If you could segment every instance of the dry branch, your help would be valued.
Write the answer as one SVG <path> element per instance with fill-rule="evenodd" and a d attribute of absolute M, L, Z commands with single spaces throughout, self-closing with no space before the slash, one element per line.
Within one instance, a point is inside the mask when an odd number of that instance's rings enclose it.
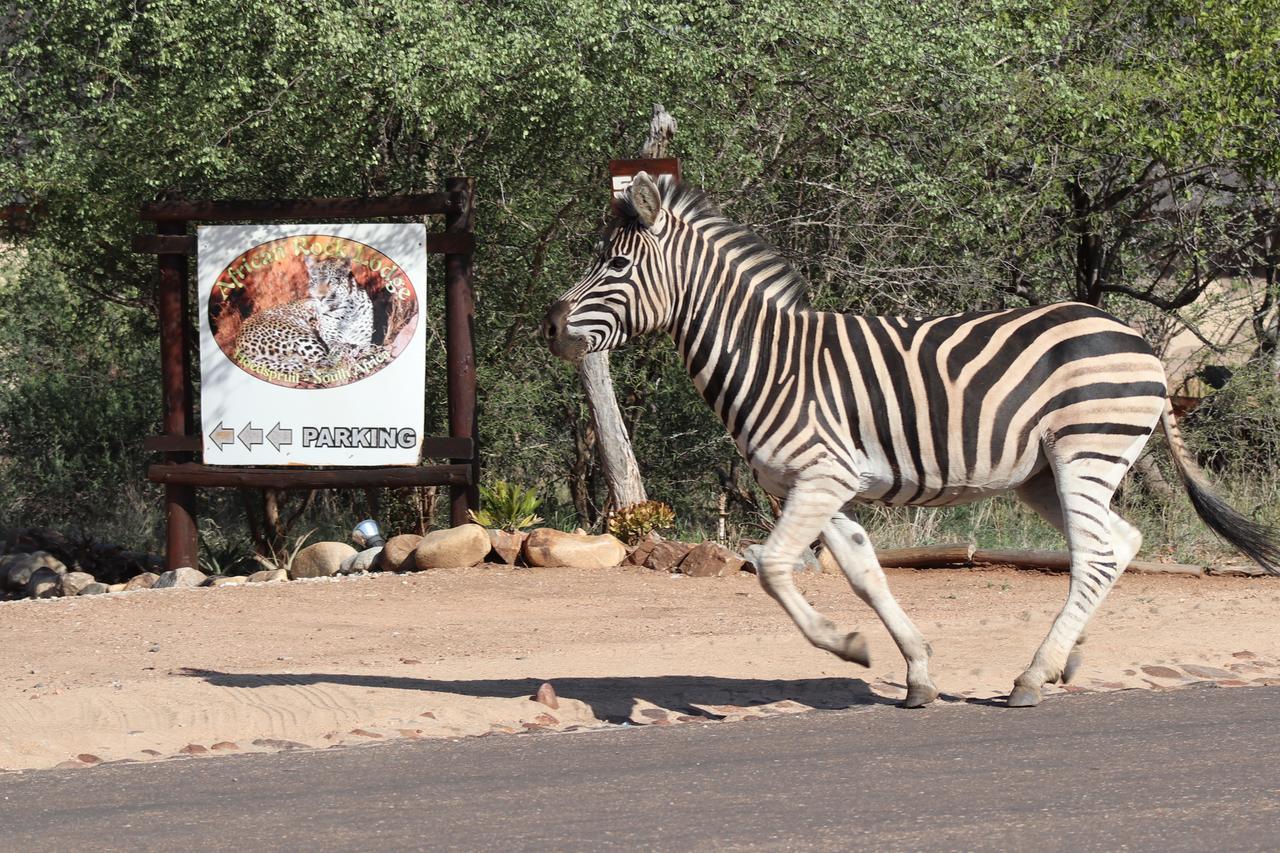
<path fill-rule="evenodd" d="M 1064 551 L 982 549 L 965 544 L 950 544 L 938 546 L 881 550 L 876 553 L 882 566 L 894 568 L 972 568 L 996 565 L 1005 565 L 1045 571 L 1067 571 L 1070 567 L 1070 555 Z M 1195 565 L 1133 561 L 1125 571 L 1140 573 L 1179 574 L 1201 577 L 1206 573 L 1205 566 Z"/>
<path fill-rule="evenodd" d="M 647 497 L 641 476 L 613 389 L 607 351 L 587 354 L 579 364 L 578 371 L 595 427 L 601 459 L 601 468 L 608 484 L 610 509 L 616 509 L 645 501 Z M 660 104 L 654 104 L 649 133 L 641 150 L 641 157 L 664 157 L 667 144 L 675 132 L 676 122 Z"/>

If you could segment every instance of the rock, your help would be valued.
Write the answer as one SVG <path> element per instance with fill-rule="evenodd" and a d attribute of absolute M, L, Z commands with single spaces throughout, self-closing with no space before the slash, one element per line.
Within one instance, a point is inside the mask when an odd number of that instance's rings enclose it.
<path fill-rule="evenodd" d="M 304 749 L 310 748 L 306 744 L 290 740 L 275 738 L 259 738 L 252 741 L 252 745 L 267 749 L 285 750 Z"/>
<path fill-rule="evenodd" d="M 678 713 L 662 707 L 643 699 L 635 698 L 629 716 L 630 722 L 637 725 L 671 725 L 677 721 Z"/>
<path fill-rule="evenodd" d="M 288 572 L 283 569 L 266 569 L 253 573 L 247 577 L 247 582 L 254 583 L 262 583 L 288 580 Z"/>
<path fill-rule="evenodd" d="M 140 589 L 148 589 L 153 587 L 159 579 L 159 575 L 153 572 L 143 572 L 127 581 L 124 585 L 123 590 L 130 591 Z"/>
<path fill-rule="evenodd" d="M 675 571 L 680 562 L 686 557 L 691 548 L 689 544 L 671 540 L 662 540 L 655 543 L 643 564 L 647 568 L 657 571 L 671 572 Z"/>
<path fill-rule="evenodd" d="M 202 572 L 192 567 L 181 567 L 177 569 L 164 572 L 152 585 L 152 589 L 169 588 L 183 588 L 198 587 L 204 584 L 208 577 Z"/>
<path fill-rule="evenodd" d="M 47 598 L 58 597 L 61 593 L 61 576 L 57 572 L 50 568 L 42 566 L 34 570 L 23 590 L 24 595 L 31 598 Z"/>
<path fill-rule="evenodd" d="M 23 589 L 28 585 L 33 575 L 38 569 L 45 568 L 60 576 L 66 573 L 66 565 L 45 551 L 36 551 L 31 553 L 20 553 L 7 555 L 0 559 L 0 584 L 16 591 Z"/>
<path fill-rule="evenodd" d="M 242 585 L 247 582 L 246 576 L 211 576 L 206 583 L 206 586 L 215 587 Z"/>
<path fill-rule="evenodd" d="M 529 533 L 524 546 L 525 561 L 531 566 L 567 566 L 579 568 L 605 568 L 619 565 L 627 556 L 626 546 L 614 536 L 607 534 L 594 536 L 568 533 L 549 528 L 542 528 Z"/>
<path fill-rule="evenodd" d="M 412 569 L 413 565 L 409 559 L 423 537 L 416 534 L 400 534 L 386 541 L 378 564 L 385 571 L 400 571 L 405 568 Z M 406 566 L 406 562 L 410 563 Z"/>
<path fill-rule="evenodd" d="M 107 591 L 112 593 L 125 591 L 126 587 L 126 583 L 117 583 L 108 585 Z"/>
<path fill-rule="evenodd" d="M 491 547 L 488 531 L 480 525 L 471 523 L 448 529 L 433 531 L 422 538 L 413 554 L 413 565 L 419 570 L 438 568 L 472 566 L 482 561 L 487 555 Z"/>
<path fill-rule="evenodd" d="M 654 548 L 662 539 L 655 533 L 651 532 L 632 549 L 625 562 L 630 565 L 643 566 L 645 562 Z"/>
<path fill-rule="evenodd" d="M 522 550 L 527 534 L 518 531 L 514 532 L 490 529 L 488 533 L 493 554 L 497 557 L 497 561 L 509 565 L 514 565 Z"/>
<path fill-rule="evenodd" d="M 342 542 L 327 541 L 312 544 L 299 551 L 290 566 L 289 572 L 293 578 L 330 577 L 338 573 L 344 560 L 357 554 L 352 546 Z"/>
<path fill-rule="evenodd" d="M 378 560 L 383 551 L 383 546 L 377 546 L 354 553 L 343 560 L 338 570 L 338 574 L 349 574 L 361 572 L 368 572 L 374 570 Z"/>
<path fill-rule="evenodd" d="M 549 682 L 544 682 L 538 689 L 533 700 L 546 706 L 554 710 L 559 708 L 558 698 L 552 686 Z"/>
<path fill-rule="evenodd" d="M 82 596 L 89 595 L 94 595 L 105 594 L 112 591 L 108 585 L 95 581 L 84 586 L 77 594 Z"/>
<path fill-rule="evenodd" d="M 741 556 L 714 542 L 704 542 L 691 549 L 679 565 L 679 569 L 682 573 L 691 577 L 720 577 L 736 574 L 741 568 L 744 562 Z"/>
<path fill-rule="evenodd" d="M 20 588 L 18 584 L 11 584 L 10 579 L 10 572 L 18 555 L 5 555 L 0 557 L 0 592 L 11 589 Z M 24 582 L 21 586 L 26 586 Z"/>
<path fill-rule="evenodd" d="M 1196 664 L 1181 664 L 1181 668 L 1186 672 L 1195 677 L 1207 679 L 1228 679 L 1233 678 L 1234 673 L 1215 667 Z"/>
<path fill-rule="evenodd" d="M 1152 677 L 1170 679 L 1184 679 L 1185 677 L 1181 672 L 1166 666 L 1149 665 L 1140 667 L 1143 672 Z"/>
<path fill-rule="evenodd" d="M 64 596 L 74 596 L 80 594 L 86 587 L 97 582 L 92 575 L 85 572 L 75 571 L 71 571 L 61 577 L 61 594 Z"/>

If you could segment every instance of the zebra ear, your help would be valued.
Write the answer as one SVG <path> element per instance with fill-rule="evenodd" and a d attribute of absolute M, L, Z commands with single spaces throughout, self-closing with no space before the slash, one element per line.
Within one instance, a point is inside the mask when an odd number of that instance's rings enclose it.
<path fill-rule="evenodd" d="M 656 220 L 661 208 L 661 196 L 658 186 L 646 172 L 642 171 L 636 174 L 626 192 L 626 200 L 640 222 L 647 227 L 651 227 Z"/>

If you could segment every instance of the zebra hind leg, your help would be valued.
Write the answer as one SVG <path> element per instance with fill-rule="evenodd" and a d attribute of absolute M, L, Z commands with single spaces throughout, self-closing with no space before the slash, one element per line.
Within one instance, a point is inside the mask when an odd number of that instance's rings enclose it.
<path fill-rule="evenodd" d="M 902 706 L 909 708 L 921 707 L 937 698 L 938 692 L 929 675 L 928 666 L 931 649 L 917 628 L 900 606 L 890 591 L 885 576 L 864 528 L 842 513 L 837 513 L 823 532 L 823 540 L 856 594 L 872 607 L 885 625 L 907 662 L 907 679 L 908 691 Z"/>
<path fill-rule="evenodd" d="M 840 631 L 832 620 L 815 610 L 796 589 L 793 574 L 795 567 L 800 565 L 803 551 L 823 530 L 831 519 L 852 496 L 845 487 L 827 480 L 797 483 L 790 491 L 782 514 L 764 545 L 758 572 L 762 588 L 782 606 L 809 642 L 816 647 L 828 651 L 841 659 L 869 667 L 870 660 L 865 638 L 858 632 L 847 633 Z"/>
<path fill-rule="evenodd" d="M 1076 462 L 1076 469 L 1058 466 L 1065 488 L 1058 486 L 1054 473 L 1046 469 L 1017 490 L 1018 496 L 1066 537 L 1071 556 L 1071 575 L 1067 600 L 1028 669 L 1018 678 L 1007 702 L 1013 708 L 1039 704 L 1043 683 L 1054 681 L 1069 682 L 1081 666 L 1086 625 L 1113 584 L 1138 551 L 1143 538 L 1138 530 L 1110 509 L 1109 504 L 1122 471 L 1113 463 L 1110 471 L 1093 471 Z"/>

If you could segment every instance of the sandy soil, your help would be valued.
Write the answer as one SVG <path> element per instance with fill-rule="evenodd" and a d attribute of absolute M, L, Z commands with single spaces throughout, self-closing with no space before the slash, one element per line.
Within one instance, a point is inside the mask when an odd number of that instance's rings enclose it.
<path fill-rule="evenodd" d="M 904 694 L 902 659 L 878 621 L 837 575 L 800 575 L 800 587 L 811 601 L 845 627 L 868 631 L 873 665 L 861 670 L 810 647 L 750 575 L 697 580 L 635 568 L 518 570 L 483 565 L 467 569 L 204 589 L 140 591 L 85 598 L 0 603 L 0 769 L 88 766 L 108 761 L 340 745 L 396 737 L 450 737 L 634 723 L 659 724 L 710 717 L 730 719 L 897 700 Z M 1268 578 L 1190 578 L 1126 574 L 1091 627 L 1084 666 L 1070 690 L 1165 689 L 1208 679 L 1227 687 L 1280 681 L 1280 583 Z M 946 701 L 974 701 L 1003 695 L 1028 661 L 1065 596 L 1066 576 L 1011 570 L 889 570 L 891 588 L 934 646 L 933 673 Z M 555 710 L 530 699 L 543 681 L 551 681 L 559 698 Z"/>

